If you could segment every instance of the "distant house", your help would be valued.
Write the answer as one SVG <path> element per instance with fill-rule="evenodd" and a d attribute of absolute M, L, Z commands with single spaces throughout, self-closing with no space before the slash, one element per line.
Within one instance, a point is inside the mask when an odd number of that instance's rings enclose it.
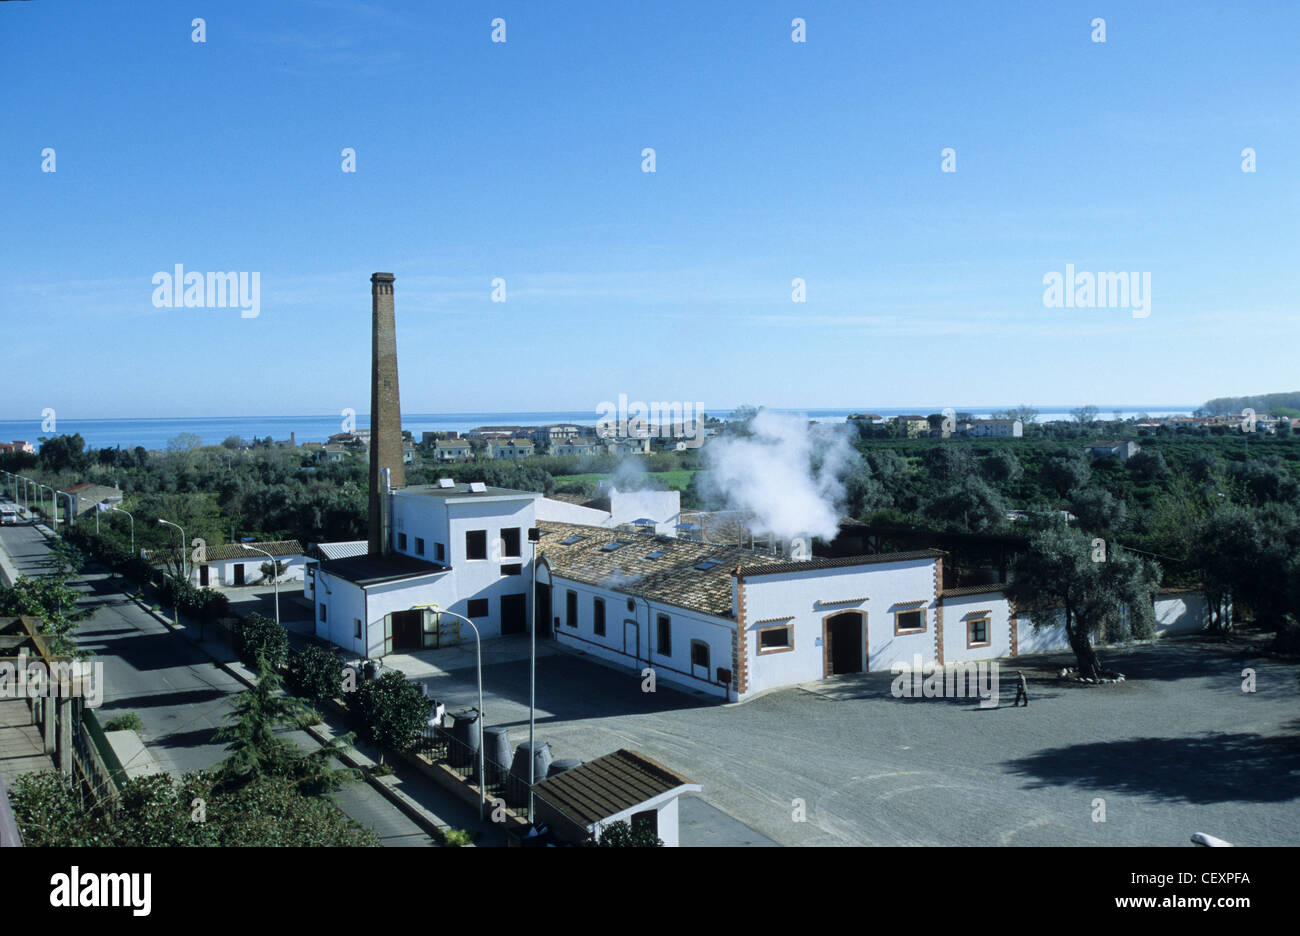
<path fill-rule="evenodd" d="M 552 454 L 560 457 L 581 456 L 593 456 L 599 454 L 602 450 L 602 446 L 594 440 L 581 439 L 555 444 L 552 448 Z"/>
<path fill-rule="evenodd" d="M 473 456 L 472 449 L 468 441 L 462 440 L 439 440 L 434 442 L 433 453 L 435 461 L 440 463 L 451 462 L 459 462 L 471 460 Z"/>
<path fill-rule="evenodd" d="M 970 437 L 990 437 L 1019 438 L 1023 437 L 1023 422 L 1018 419 L 975 419 L 968 422 L 963 429 L 963 434 Z"/>
<path fill-rule="evenodd" d="M 204 559 L 196 564 L 195 573 L 197 585 L 219 587 L 240 587 L 262 583 L 270 585 L 271 581 L 263 575 L 262 566 L 270 561 L 266 556 L 238 544 L 221 543 L 206 547 Z M 305 559 L 301 545 L 295 540 L 283 541 L 255 542 L 246 544 L 269 553 L 286 569 L 278 579 L 282 582 L 303 580 Z"/>
<path fill-rule="evenodd" d="M 20 440 L 16 440 L 11 442 L 0 442 L 0 454 L 24 453 L 35 454 L 36 450 L 33 444 L 29 442 Z"/>
<path fill-rule="evenodd" d="M 413 443 L 407 442 L 403 442 L 403 464 L 414 464 L 416 452 L 416 447 Z"/>
<path fill-rule="evenodd" d="M 931 429 L 928 418 L 918 415 L 896 416 L 892 421 L 900 432 L 905 434 L 907 438 L 916 438 L 926 435 Z"/>
<path fill-rule="evenodd" d="M 847 417 L 847 421 L 852 422 L 860 422 L 872 425 L 883 425 L 885 420 L 882 415 L 871 413 L 865 414 L 852 414 Z"/>
<path fill-rule="evenodd" d="M 74 485 L 66 489 L 66 493 L 73 495 L 73 513 L 75 518 L 80 518 L 96 508 L 97 504 L 104 503 L 116 505 L 121 503 L 123 499 L 123 492 L 118 488 L 111 486 L 93 484 L 88 482 Z"/>
<path fill-rule="evenodd" d="M 1111 456 L 1115 456 L 1124 462 L 1141 450 L 1139 444 L 1133 441 L 1112 440 L 1089 443 L 1083 449 L 1093 459 Z"/>
<path fill-rule="evenodd" d="M 534 444 L 531 440 L 522 438 L 510 438 L 510 439 L 490 441 L 488 445 L 488 458 L 493 459 L 514 459 L 532 456 L 535 450 Z"/>
<path fill-rule="evenodd" d="M 598 837 L 604 828 L 615 822 L 625 822 L 634 830 L 646 830 L 661 839 L 666 847 L 677 847 L 679 843 L 678 798 L 685 793 L 700 793 L 701 786 L 639 752 L 623 749 L 553 775 L 533 786 L 537 816 L 563 841 L 581 842 L 591 837 Z"/>

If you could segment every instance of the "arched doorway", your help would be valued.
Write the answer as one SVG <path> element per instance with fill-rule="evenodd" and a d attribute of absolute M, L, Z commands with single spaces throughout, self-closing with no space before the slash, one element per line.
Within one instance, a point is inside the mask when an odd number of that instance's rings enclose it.
<path fill-rule="evenodd" d="M 866 613 L 858 611 L 846 611 L 825 618 L 823 635 L 825 676 L 865 672 L 865 661 Z"/>

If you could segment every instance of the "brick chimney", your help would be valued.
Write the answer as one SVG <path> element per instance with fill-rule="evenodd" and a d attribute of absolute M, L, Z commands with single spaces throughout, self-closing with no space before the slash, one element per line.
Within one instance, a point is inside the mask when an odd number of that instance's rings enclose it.
<path fill-rule="evenodd" d="M 372 558 L 391 551 L 391 538 L 388 531 L 386 493 L 383 470 L 388 469 L 387 479 L 394 489 L 405 485 L 395 327 L 394 275 L 390 273 L 374 273 L 372 277 L 372 361 L 369 470 L 370 491 L 369 504 L 368 553 Z"/>

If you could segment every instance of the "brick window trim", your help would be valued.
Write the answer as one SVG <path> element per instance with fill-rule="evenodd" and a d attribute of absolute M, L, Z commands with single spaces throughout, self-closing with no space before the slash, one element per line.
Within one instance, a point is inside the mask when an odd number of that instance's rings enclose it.
<path fill-rule="evenodd" d="M 896 636 L 925 633 L 928 629 L 929 619 L 927 613 L 927 602 L 918 602 L 902 603 L 895 606 L 894 615 L 894 632 Z M 918 628 L 901 628 L 899 622 L 899 614 L 919 611 L 923 625 Z"/>
<path fill-rule="evenodd" d="M 775 625 L 756 627 L 756 654 L 760 656 L 791 651 L 795 650 L 793 624 L 791 623 Z M 764 648 L 762 637 L 764 633 L 778 630 L 786 631 L 789 635 L 787 646 Z"/>
<path fill-rule="evenodd" d="M 967 649 L 992 646 L 992 629 L 991 624 L 992 616 L 991 611 L 983 611 L 969 613 L 966 617 Z M 985 640 L 981 642 L 972 642 L 971 636 L 973 623 L 983 621 L 985 625 Z"/>

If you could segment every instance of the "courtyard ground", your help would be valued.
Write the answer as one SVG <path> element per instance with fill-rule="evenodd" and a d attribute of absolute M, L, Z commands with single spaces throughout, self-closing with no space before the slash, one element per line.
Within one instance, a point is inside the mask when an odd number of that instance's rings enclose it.
<path fill-rule="evenodd" d="M 1300 844 L 1300 700 L 1294 663 L 1264 656 L 1258 643 L 1178 639 L 1102 652 L 1102 662 L 1128 675 L 1124 683 L 1090 686 L 1060 681 L 1056 672 L 1073 660 L 1069 653 L 1026 656 L 1002 665 L 1002 706 L 983 710 L 972 700 L 894 699 L 889 673 L 842 677 L 768 694 L 741 705 L 726 705 L 659 685 L 654 693 L 642 693 L 640 676 L 544 645 L 538 661 L 537 738 L 550 743 L 555 758 L 590 759 L 622 747 L 637 748 L 703 785 L 703 801 L 781 845 L 1186 845 L 1192 832 L 1206 832 L 1242 846 Z M 528 740 L 527 637 L 485 642 L 484 692 L 487 725 L 509 725 L 512 745 Z M 473 648 L 387 659 L 427 685 L 452 711 L 475 704 Z M 1030 706 L 1012 709 L 1015 669 L 1024 669 L 1030 681 Z M 1244 668 L 1255 670 L 1255 692 L 1242 692 Z"/>

